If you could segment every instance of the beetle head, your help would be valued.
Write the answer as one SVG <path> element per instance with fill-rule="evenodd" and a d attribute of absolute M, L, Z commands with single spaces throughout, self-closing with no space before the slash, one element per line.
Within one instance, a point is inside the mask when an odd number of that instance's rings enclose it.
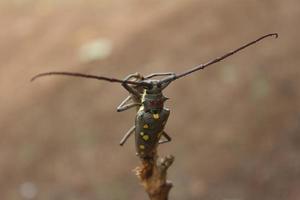
<path fill-rule="evenodd" d="M 159 80 L 144 80 L 151 86 L 149 87 L 145 87 L 144 92 L 142 99 L 142 102 L 146 111 L 157 112 L 163 109 L 164 103 L 168 98 L 163 95 L 162 92 L 162 88 Z"/>

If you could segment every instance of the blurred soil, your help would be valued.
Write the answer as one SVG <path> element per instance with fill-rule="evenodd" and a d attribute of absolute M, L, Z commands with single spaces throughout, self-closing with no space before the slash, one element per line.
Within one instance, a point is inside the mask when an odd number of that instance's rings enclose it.
<path fill-rule="evenodd" d="M 0 88 L 1 92 L 0 105 L 1 112 L 0 119 L 0 189 L 1 199 L 39 199 L 48 200 L 107 199 L 112 200 L 126 199 L 137 200 L 147 198 L 132 171 L 138 164 L 134 148 L 133 137 L 122 149 L 117 143 L 134 122 L 134 111 L 116 113 L 116 107 L 127 94 L 120 85 L 96 81 L 64 77 L 49 77 L 32 83 L 28 80 L 36 73 L 48 71 L 73 71 L 122 78 L 129 74 L 137 71 L 143 74 L 165 71 L 181 72 L 196 64 L 203 63 L 266 33 L 279 32 L 279 40 L 269 39 L 203 71 L 175 82 L 166 90 L 166 96 L 171 98 L 167 105 L 172 111 L 166 130 L 172 137 L 173 141 L 160 147 L 161 154 L 173 154 L 177 158 L 170 171 L 170 179 L 176 184 L 171 193 L 171 200 L 219 200 L 223 199 L 240 200 L 254 199 L 259 200 L 300 200 L 300 91 L 299 27 L 300 11 L 299 2 L 295 0 L 245 1 L 232 0 L 224 1 L 193 0 L 181 1 L 140 1 L 136 0 L 116 1 L 94 0 L 82 1 L 3 0 L 0 4 Z M 106 59 L 82 61 L 79 54 L 81 47 L 100 38 L 108 40 L 112 43 L 112 52 Z"/>

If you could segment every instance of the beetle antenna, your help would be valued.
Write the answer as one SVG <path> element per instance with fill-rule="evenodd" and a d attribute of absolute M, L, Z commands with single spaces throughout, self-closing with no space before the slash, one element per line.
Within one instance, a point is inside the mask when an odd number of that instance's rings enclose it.
<path fill-rule="evenodd" d="M 205 68 L 210 65 L 214 64 L 221 61 L 230 56 L 252 45 L 268 37 L 275 36 L 275 38 L 278 38 L 278 34 L 276 33 L 272 33 L 263 36 L 240 47 L 236 49 L 229 52 L 222 56 L 212 60 L 204 64 L 200 64 L 187 71 L 180 74 L 168 77 L 167 77 L 161 81 L 164 82 L 170 82 L 180 78 L 188 75 L 192 73 Z"/>
<path fill-rule="evenodd" d="M 141 86 L 149 86 L 149 84 L 144 82 L 138 82 L 126 80 L 117 79 L 115 78 L 111 78 L 103 76 L 99 76 L 87 74 L 78 73 L 74 72 L 45 72 L 47 73 L 42 73 L 38 74 L 31 78 L 31 82 L 41 77 L 53 75 L 71 76 L 84 78 L 88 78 L 93 79 L 102 80 L 110 82 L 124 83 Z"/>

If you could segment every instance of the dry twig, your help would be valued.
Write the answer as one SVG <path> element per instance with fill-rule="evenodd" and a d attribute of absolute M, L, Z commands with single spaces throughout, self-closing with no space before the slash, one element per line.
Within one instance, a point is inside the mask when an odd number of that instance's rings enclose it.
<path fill-rule="evenodd" d="M 157 154 L 157 152 L 154 157 L 150 159 L 141 159 L 142 165 L 142 166 L 136 168 L 135 170 L 138 177 L 145 190 L 148 194 L 150 198 L 150 200 L 168 200 L 168 196 L 171 188 L 172 188 L 172 184 L 171 182 L 167 180 L 167 171 L 168 169 L 172 164 L 175 158 L 171 155 L 165 157 L 159 158 Z"/>

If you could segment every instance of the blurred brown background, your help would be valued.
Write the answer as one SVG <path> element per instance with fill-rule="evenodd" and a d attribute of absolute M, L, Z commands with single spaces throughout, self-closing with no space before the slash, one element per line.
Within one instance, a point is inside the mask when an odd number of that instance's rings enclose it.
<path fill-rule="evenodd" d="M 116 113 L 116 107 L 127 94 L 118 84 L 65 77 L 48 77 L 32 83 L 28 80 L 36 73 L 55 70 L 72 71 L 122 78 L 135 71 L 145 74 L 169 71 L 181 72 L 196 64 L 203 63 L 264 34 L 277 31 L 281 37 L 277 40 L 270 38 L 222 62 L 174 83 L 164 92 L 171 100 L 166 104 L 172 111 L 166 130 L 173 138 L 173 142 L 160 147 L 160 154 L 173 154 L 177 158 L 169 173 L 169 177 L 175 185 L 171 192 L 171 200 L 251 200 L 291 200 L 300 199 L 300 90 L 299 27 L 300 11 L 299 2 L 295 0 L 246 1 L 230 0 L 226 1 L 190 0 L 143 1 L 137 0 L 112 1 L 104 0 L 0 0 L 0 57 L 1 65 L 0 131 L 0 199 L 79 200 L 83 199 L 96 200 L 147 199 L 132 170 L 139 164 L 134 148 L 133 137 L 122 149 L 117 143 L 134 122 L 134 111 Z"/>

